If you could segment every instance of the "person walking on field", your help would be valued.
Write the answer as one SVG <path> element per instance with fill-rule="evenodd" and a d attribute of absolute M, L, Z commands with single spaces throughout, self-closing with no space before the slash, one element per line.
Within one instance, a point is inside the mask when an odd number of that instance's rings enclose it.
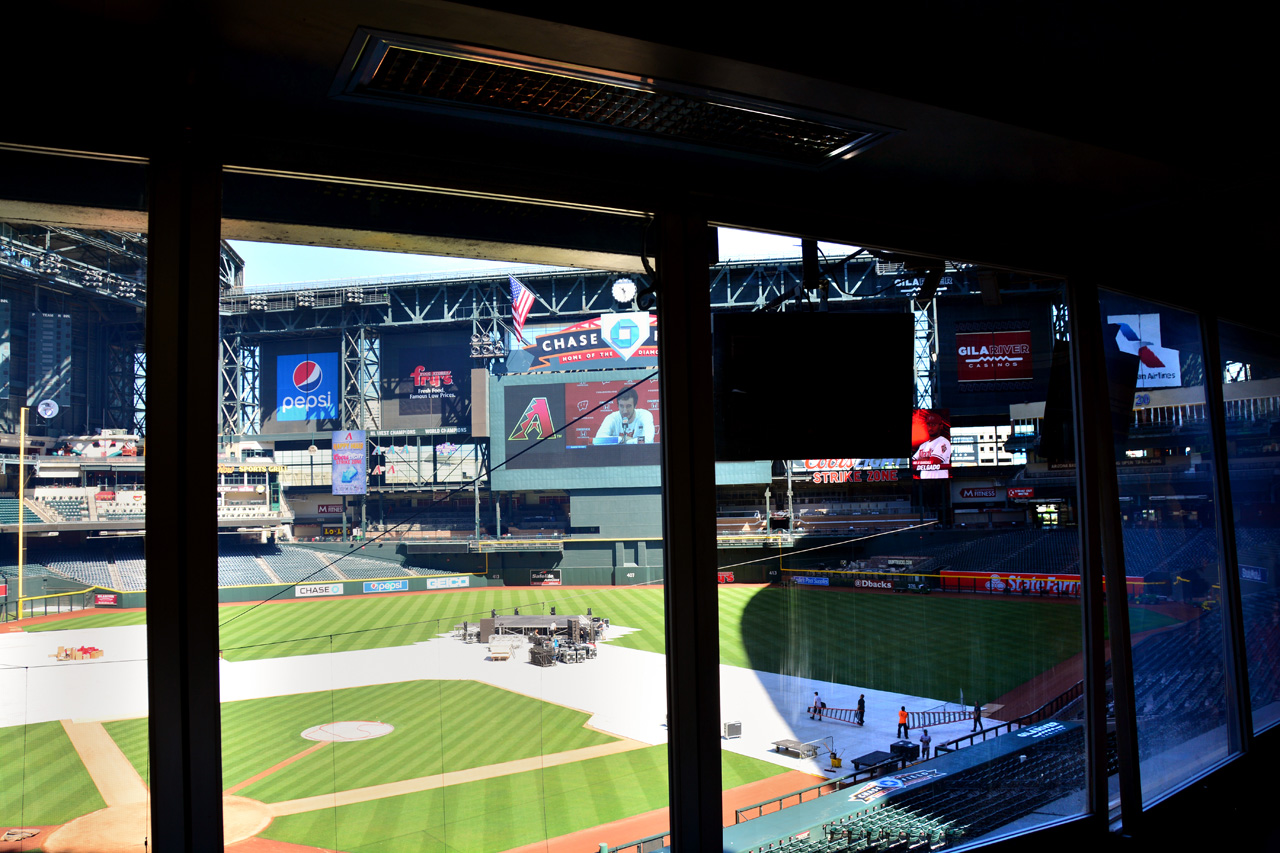
<path fill-rule="evenodd" d="M 981 721 L 981 705 L 975 700 L 972 714 L 973 722 L 972 732 L 977 732 L 982 728 Z"/>
<path fill-rule="evenodd" d="M 865 707 L 865 694 L 860 694 L 860 696 L 857 704 L 856 715 L 857 724 L 861 727 L 864 723 Z"/>
<path fill-rule="evenodd" d="M 921 753 L 921 759 L 929 759 L 930 746 L 932 738 L 929 734 L 927 729 L 923 729 L 922 734 L 920 737 Z"/>
<path fill-rule="evenodd" d="M 811 720 L 815 719 L 815 713 L 817 721 L 822 721 L 822 711 L 824 706 L 817 691 L 814 691 L 813 703 L 810 709 L 810 718 Z"/>
<path fill-rule="evenodd" d="M 908 715 L 905 709 L 905 705 L 901 707 L 898 717 L 897 736 L 904 739 L 909 738 L 908 727 Z"/>

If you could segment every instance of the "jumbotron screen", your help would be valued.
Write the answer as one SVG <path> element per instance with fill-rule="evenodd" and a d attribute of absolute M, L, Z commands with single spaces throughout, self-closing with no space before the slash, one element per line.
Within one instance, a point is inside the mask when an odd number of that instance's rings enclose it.
<path fill-rule="evenodd" d="M 951 442 L 950 412 L 944 409 L 918 409 L 913 412 L 912 425 L 912 453 L 910 464 L 914 479 L 948 479 L 950 475 L 952 449 Z"/>
<path fill-rule="evenodd" d="M 605 467 L 660 464 L 660 437 L 659 390 L 657 378 L 642 381 L 620 380 L 511 386 L 504 389 L 506 468 L 513 469 Z"/>

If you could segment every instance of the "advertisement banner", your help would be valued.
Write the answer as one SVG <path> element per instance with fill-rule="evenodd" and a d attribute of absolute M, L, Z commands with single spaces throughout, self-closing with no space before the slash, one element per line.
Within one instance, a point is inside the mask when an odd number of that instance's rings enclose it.
<path fill-rule="evenodd" d="M 522 352 L 523 359 L 508 359 L 516 365 L 527 363 L 519 372 L 576 368 L 587 364 L 590 368 L 656 366 L 657 352 L 657 317 L 646 312 L 634 312 L 603 315 L 568 327 L 524 327 L 525 338 L 534 342 L 526 348 L 512 335 L 507 343 L 512 353 Z"/>
<path fill-rule="evenodd" d="M 911 442 L 913 450 L 910 463 L 914 479 L 947 479 L 950 475 L 951 460 L 950 417 L 948 410 L 936 410 L 918 409 L 913 413 Z"/>
<path fill-rule="evenodd" d="M 855 578 L 853 585 L 855 588 L 889 590 L 893 590 L 893 583 L 889 580 L 881 578 L 867 579 L 869 578 Z"/>
<path fill-rule="evenodd" d="M 118 595 L 114 594 L 95 594 L 94 598 L 95 602 L 95 606 L 118 606 Z"/>
<path fill-rule="evenodd" d="M 1007 490 L 1007 496 L 1009 500 L 1030 500 L 1034 499 L 1035 487 L 1009 487 Z"/>
<path fill-rule="evenodd" d="M 427 578 L 427 589 L 447 589 L 468 587 L 470 578 L 465 577 Z"/>
<path fill-rule="evenodd" d="M 795 576 L 794 583 L 801 585 L 830 586 L 829 578 L 825 577 Z"/>
<path fill-rule="evenodd" d="M 625 380 L 587 381 L 560 384 L 507 386 L 504 390 L 506 467 L 511 470 L 546 468 L 594 468 L 659 464 L 661 432 L 658 383 L 655 377 L 638 382 Z"/>
<path fill-rule="evenodd" d="M 365 432 L 361 430 L 332 431 L 332 495 L 362 495 L 367 493 L 367 472 L 365 438 Z"/>
<path fill-rule="evenodd" d="M 376 581 L 363 583 L 363 593 L 375 593 L 399 591 L 409 591 L 409 585 L 407 580 L 393 580 L 389 581 Z"/>
<path fill-rule="evenodd" d="M 0 597 L 7 597 L 7 584 L 0 583 Z"/>
<path fill-rule="evenodd" d="M 551 569 L 547 570 L 530 570 L 530 585 L 535 586 L 559 586 L 562 582 L 560 569 Z"/>
<path fill-rule="evenodd" d="M 295 597 L 339 596 L 343 594 L 343 583 L 338 583 L 334 584 L 319 584 L 301 585 L 295 586 Z"/>
<path fill-rule="evenodd" d="M 808 479 L 817 484 L 889 482 L 898 482 L 898 468 L 906 464 L 904 459 L 867 459 L 844 458 L 840 459 L 803 459 L 805 471 L 810 472 Z"/>
<path fill-rule="evenodd" d="M 718 583 L 724 584 L 727 583 L 734 583 L 734 573 L 731 571 L 722 571 L 718 573 Z"/>
<path fill-rule="evenodd" d="M 959 491 L 957 500 L 970 500 L 981 501 L 994 500 L 998 498 L 999 492 L 996 487 L 963 487 Z"/>
<path fill-rule="evenodd" d="M 1079 597 L 1081 588 L 1080 575 L 1065 573 L 1050 574 L 1044 573 L 991 573 L 944 570 L 940 572 L 942 591 L 961 592 L 973 592 L 999 594 L 1034 594 Z M 1129 576 L 1125 578 L 1128 594 L 1140 594 L 1144 590 L 1143 578 L 1139 576 Z"/>
<path fill-rule="evenodd" d="M 1136 388 L 1178 387 L 1182 385 L 1180 370 L 1180 351 L 1162 346 L 1161 340 L 1161 314 L 1129 314 L 1107 315 L 1106 323 L 1118 326 L 1115 341 L 1120 352 L 1138 356 L 1139 362 Z"/>
<path fill-rule="evenodd" d="M 316 508 L 316 514 L 325 515 L 342 514 L 343 509 L 341 504 L 318 504 Z"/>
<path fill-rule="evenodd" d="M 955 337 L 957 354 L 959 382 L 1029 380 L 1033 378 L 1031 354 L 1031 332 L 1027 330 L 956 333 Z"/>
<path fill-rule="evenodd" d="M 276 385 L 276 420 L 281 421 L 305 421 L 335 419 L 338 415 L 339 358 L 337 352 L 319 352 L 277 356 Z"/>

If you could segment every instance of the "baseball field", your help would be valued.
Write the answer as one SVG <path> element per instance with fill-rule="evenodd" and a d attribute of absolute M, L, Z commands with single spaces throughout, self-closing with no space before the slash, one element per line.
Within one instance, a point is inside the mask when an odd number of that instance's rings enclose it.
<path fill-rule="evenodd" d="M 337 850 L 503 851 L 661 808 L 666 803 L 666 755 L 661 682 L 664 615 L 661 588 L 489 589 L 220 606 L 223 671 L 222 741 L 224 795 L 249 813 L 242 836 Z M 726 671 L 785 677 L 787 684 L 949 700 L 964 695 L 990 701 L 1020 687 L 1080 652 L 1079 604 L 1054 600 L 902 595 L 726 585 L 720 589 L 720 657 Z M 23 849 L 90 850 L 87 840 L 75 838 L 76 818 L 137 800 L 148 782 L 147 721 L 141 714 L 93 721 L 47 719 L 7 726 L 0 740 L 0 827 L 44 827 Z M 553 604 L 561 614 L 592 611 L 618 627 L 594 662 L 544 671 L 521 661 L 493 662 L 450 635 L 454 625 L 520 606 L 522 613 L 547 613 Z M 27 626 L 24 640 L 49 646 L 72 645 L 87 635 L 108 652 L 116 632 L 140 632 L 144 612 L 91 613 Z M 724 788 L 731 789 L 785 772 L 772 757 L 723 752 Z M 1135 633 L 1173 621 L 1148 609 L 1130 608 Z M 790 714 L 801 689 L 773 687 L 768 700 Z"/>

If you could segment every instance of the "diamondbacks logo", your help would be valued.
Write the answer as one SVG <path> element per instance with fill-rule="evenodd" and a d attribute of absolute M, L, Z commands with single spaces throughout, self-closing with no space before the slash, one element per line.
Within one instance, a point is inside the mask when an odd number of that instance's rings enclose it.
<path fill-rule="evenodd" d="M 554 435 L 555 431 L 546 397 L 536 397 L 531 399 L 508 439 L 510 441 L 548 438 Z"/>

